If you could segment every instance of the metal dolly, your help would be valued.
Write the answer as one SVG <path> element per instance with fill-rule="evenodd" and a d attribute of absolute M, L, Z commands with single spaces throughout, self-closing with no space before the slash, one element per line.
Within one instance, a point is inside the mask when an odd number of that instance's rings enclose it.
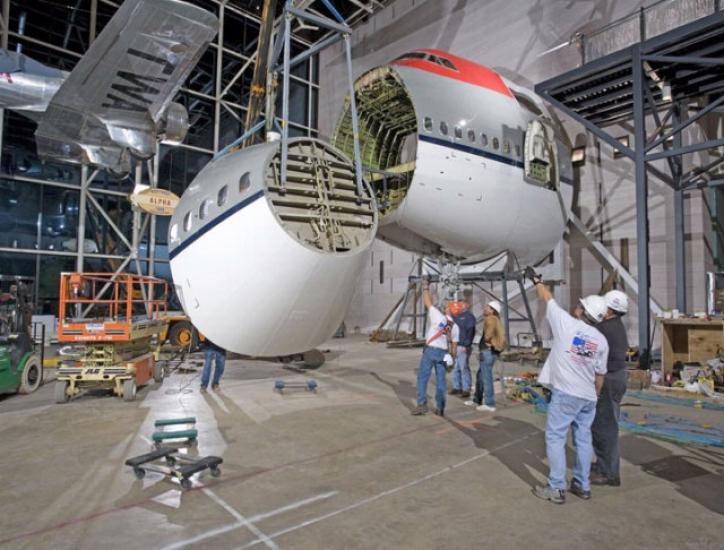
<path fill-rule="evenodd" d="M 198 436 L 198 431 L 195 427 L 196 421 L 196 417 L 183 417 L 185 418 L 159 420 L 155 421 L 154 426 L 157 430 L 153 433 L 152 438 L 154 445 L 159 449 L 164 442 L 170 440 L 185 440 L 186 445 L 191 446 L 196 444 Z M 163 428 L 170 427 L 175 427 L 180 425 L 186 425 L 190 427 L 179 430 L 167 430 Z"/>
<path fill-rule="evenodd" d="M 222 458 L 214 456 L 200 457 L 191 457 L 178 453 L 179 449 L 175 447 L 159 447 L 152 452 L 130 458 L 125 461 L 126 465 L 132 467 L 136 478 L 140 480 L 145 477 L 146 472 L 153 472 L 160 473 L 166 477 L 177 479 L 183 489 L 189 490 L 193 485 L 189 478 L 193 475 L 208 469 L 212 477 L 219 477 L 221 473 L 219 465 L 224 462 Z M 161 459 L 166 464 L 160 464 Z"/>
<path fill-rule="evenodd" d="M 315 394 L 318 386 L 317 380 L 310 379 L 305 382 L 294 382 L 290 383 L 280 379 L 277 379 L 274 384 L 274 390 L 282 394 L 284 389 L 304 389 Z"/>

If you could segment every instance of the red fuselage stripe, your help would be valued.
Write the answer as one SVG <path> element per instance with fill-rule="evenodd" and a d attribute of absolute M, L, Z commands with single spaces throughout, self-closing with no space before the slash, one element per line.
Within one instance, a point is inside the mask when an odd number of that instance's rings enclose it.
<path fill-rule="evenodd" d="M 454 70 L 443 67 L 433 62 L 420 59 L 404 59 L 393 62 L 393 65 L 399 65 L 418 69 L 438 75 L 450 78 L 492 90 L 512 98 L 514 97 L 511 92 L 499 76 L 493 71 L 481 66 L 467 66 L 461 67 L 459 71 Z"/>

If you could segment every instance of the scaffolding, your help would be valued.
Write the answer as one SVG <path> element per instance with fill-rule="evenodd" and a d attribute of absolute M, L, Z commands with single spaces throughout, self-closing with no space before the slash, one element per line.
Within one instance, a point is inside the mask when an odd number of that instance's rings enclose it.
<path fill-rule="evenodd" d="M 679 311 L 686 311 L 684 208 L 684 193 L 696 187 L 721 185 L 724 181 L 711 174 L 724 161 L 722 136 L 716 136 L 684 144 L 683 131 L 707 115 L 721 109 L 724 99 L 724 15 L 716 1 L 712 7 L 713 13 L 646 39 L 646 12 L 641 11 L 639 36 L 641 40 L 623 49 L 584 63 L 578 68 L 537 84 L 534 91 L 635 164 L 638 289 L 638 312 L 640 367 L 650 367 L 651 328 L 648 205 L 648 178 L 650 173 L 662 179 L 674 192 L 676 276 L 676 304 Z M 712 151 L 713 160 L 704 166 L 683 172 L 683 156 L 700 151 Z M 630 146 L 611 134 L 607 127 L 624 121 L 633 124 L 634 143 Z M 668 162 L 670 177 L 651 164 L 661 160 Z M 647 132 L 646 119 L 650 116 L 656 126 L 653 132 Z M 583 36 L 582 52 L 590 52 Z"/>

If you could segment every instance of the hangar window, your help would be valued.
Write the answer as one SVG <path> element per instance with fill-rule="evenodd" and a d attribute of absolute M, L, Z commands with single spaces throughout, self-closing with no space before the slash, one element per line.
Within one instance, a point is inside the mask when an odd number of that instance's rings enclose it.
<path fill-rule="evenodd" d="M 444 135 L 448 135 L 448 126 L 446 122 L 445 121 L 441 121 L 440 124 L 440 133 Z"/>
<path fill-rule="evenodd" d="M 485 133 L 481 133 L 481 144 L 483 147 L 487 147 L 488 143 L 488 138 L 486 134 Z"/>
<path fill-rule="evenodd" d="M 241 177 L 239 181 L 239 192 L 242 194 L 247 191 L 250 187 L 251 183 L 250 174 L 249 172 L 245 172 Z"/>
<path fill-rule="evenodd" d="M 183 226 L 185 231 L 187 232 L 191 230 L 192 224 L 192 212 L 188 211 L 190 212 L 187 212 L 184 218 Z"/>
<path fill-rule="evenodd" d="M 226 203 L 228 195 L 228 187 L 229 186 L 225 185 L 219 189 L 217 196 L 217 205 L 220 207 L 224 205 Z"/>
<path fill-rule="evenodd" d="M 475 132 L 473 129 L 469 129 L 467 134 L 470 142 L 475 142 Z"/>
<path fill-rule="evenodd" d="M 433 121 L 431 117 L 425 117 L 424 120 L 424 129 L 429 132 L 432 131 L 433 127 Z"/>
<path fill-rule="evenodd" d="M 493 148 L 496 150 L 498 150 L 500 145 L 499 143 L 499 139 L 496 137 L 494 137 L 493 140 Z"/>
<path fill-rule="evenodd" d="M 457 126 L 455 126 L 454 130 L 455 138 L 460 139 L 462 139 L 463 135 L 463 131 L 461 127 Z"/>
<path fill-rule="evenodd" d="M 204 199 L 200 205 L 198 215 L 200 220 L 202 220 L 206 218 L 209 212 L 209 209 L 211 204 L 211 200 L 207 199 Z"/>

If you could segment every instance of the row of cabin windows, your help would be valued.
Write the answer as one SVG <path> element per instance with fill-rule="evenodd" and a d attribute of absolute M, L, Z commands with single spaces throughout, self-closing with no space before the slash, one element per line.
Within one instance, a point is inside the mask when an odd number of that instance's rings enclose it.
<path fill-rule="evenodd" d="M 203 220 L 209 215 L 210 209 L 214 201 L 209 198 L 205 198 L 200 204 L 198 210 L 198 219 Z M 219 207 L 223 207 L 227 202 L 229 194 L 229 185 L 224 185 L 218 190 L 215 203 Z M 245 193 L 251 186 L 250 172 L 246 172 L 240 177 L 238 187 L 240 195 Z M 183 228 L 185 232 L 189 232 L 193 226 L 193 211 L 188 211 L 183 218 Z M 175 225 L 171 228 L 171 237 L 175 238 L 177 233 L 177 229 Z"/>
<path fill-rule="evenodd" d="M 427 132 L 433 132 L 433 120 L 429 117 L 424 117 L 424 127 Z M 439 125 L 439 130 L 442 135 L 449 136 L 449 129 L 448 125 L 445 121 L 441 121 Z M 455 139 L 463 139 L 464 129 L 459 126 L 455 126 L 453 130 Z M 476 133 L 474 129 L 467 129 L 467 139 L 472 143 L 476 143 Z M 483 147 L 487 147 L 489 142 L 488 137 L 485 133 L 480 133 L 480 142 Z M 511 145 L 506 139 L 503 143 L 503 153 L 510 154 L 511 150 Z M 492 147 L 496 150 L 500 149 L 500 143 L 498 137 L 492 137 Z M 521 146 L 516 144 L 515 147 L 515 156 L 521 157 Z"/>

